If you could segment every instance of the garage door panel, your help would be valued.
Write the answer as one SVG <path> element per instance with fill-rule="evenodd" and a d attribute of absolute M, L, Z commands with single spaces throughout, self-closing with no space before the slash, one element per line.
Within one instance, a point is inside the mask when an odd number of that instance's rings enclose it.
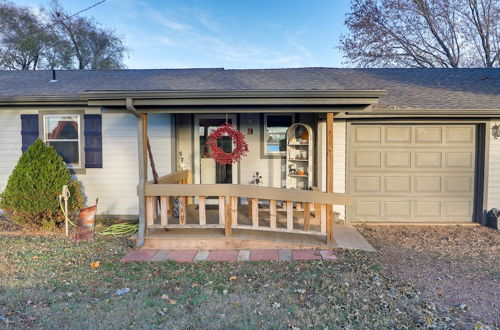
<path fill-rule="evenodd" d="M 449 201 L 445 202 L 445 217 L 450 218 L 455 218 L 467 220 L 470 220 L 471 218 L 473 203 L 469 200 L 463 200 L 461 201 Z"/>
<path fill-rule="evenodd" d="M 385 201 L 387 202 L 383 202 L 383 208 L 384 212 L 383 216 L 386 218 L 393 218 L 395 217 L 399 219 L 404 218 L 410 218 L 411 212 L 411 202 L 409 201 Z"/>
<path fill-rule="evenodd" d="M 450 126 L 445 128 L 445 143 L 451 144 L 453 145 L 457 144 L 461 144 L 470 146 L 474 146 L 474 136 L 475 132 L 474 127 L 454 127 Z"/>
<path fill-rule="evenodd" d="M 395 151 L 393 152 L 384 152 L 384 167 L 387 168 L 411 168 L 411 152 L 405 152 Z"/>
<path fill-rule="evenodd" d="M 412 131 L 413 131 L 412 127 L 405 126 L 401 127 L 395 126 L 397 127 L 385 127 L 384 130 L 385 141 L 384 142 L 389 144 L 398 143 L 411 143 L 412 139 Z"/>
<path fill-rule="evenodd" d="M 354 142 L 359 143 L 371 143 L 369 144 L 377 143 L 377 144 L 381 142 L 381 127 L 373 126 L 366 126 L 362 125 L 364 126 L 358 126 L 354 127 Z"/>
<path fill-rule="evenodd" d="M 428 143 L 437 144 L 441 144 L 442 142 L 442 127 L 428 126 L 421 126 L 415 128 L 415 142 L 418 144 L 424 144 Z"/>
<path fill-rule="evenodd" d="M 422 221 L 426 221 L 430 219 L 440 219 L 442 214 L 442 201 L 422 200 L 424 201 L 414 201 L 414 218 Z"/>
<path fill-rule="evenodd" d="M 369 219 L 379 219 L 381 215 L 380 208 L 380 202 L 376 201 L 357 201 L 359 202 L 355 202 L 351 208 L 354 210 L 354 217 L 358 219 L 366 218 Z"/>
<path fill-rule="evenodd" d="M 456 193 L 473 194 L 473 190 L 472 179 L 470 176 L 463 176 L 461 177 L 446 177 L 445 180 L 445 190 L 444 188 L 445 193 L 447 193 L 451 194 Z"/>
<path fill-rule="evenodd" d="M 349 221 L 426 222 L 444 222 L 471 221 L 473 212 L 475 165 L 475 125 L 354 125 L 349 142 L 350 157 L 349 162 L 349 192 L 353 197 L 353 205 L 346 208 Z"/>
<path fill-rule="evenodd" d="M 380 193 L 381 191 L 381 178 L 378 176 L 358 176 L 353 178 L 354 183 L 352 186 L 354 187 L 354 191 L 359 194 L 362 193 Z"/>
<path fill-rule="evenodd" d="M 354 168 L 381 168 L 381 152 L 373 151 L 355 151 L 353 156 L 354 160 Z"/>
<path fill-rule="evenodd" d="M 415 194 L 421 194 L 426 195 L 430 193 L 438 194 L 442 194 L 442 181 L 440 176 L 436 177 L 437 176 L 415 176 L 414 179 L 415 185 L 414 183 Z"/>
<path fill-rule="evenodd" d="M 430 169 L 428 168 L 434 169 L 438 169 L 442 167 L 442 160 L 443 156 L 442 152 L 415 152 L 415 162 L 414 167 L 417 169 Z"/>
<path fill-rule="evenodd" d="M 452 168 L 469 169 L 473 170 L 473 151 L 468 151 L 470 152 L 446 152 L 445 155 L 445 164 L 446 168 Z"/>
<path fill-rule="evenodd" d="M 411 177 L 409 176 L 385 176 L 384 179 L 384 187 L 385 187 L 384 191 L 387 193 L 394 193 L 411 194 L 412 187 L 411 186 Z"/>

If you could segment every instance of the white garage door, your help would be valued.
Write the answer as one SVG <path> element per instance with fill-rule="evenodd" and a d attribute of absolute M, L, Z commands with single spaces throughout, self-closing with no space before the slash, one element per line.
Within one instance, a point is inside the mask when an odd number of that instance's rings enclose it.
<path fill-rule="evenodd" d="M 353 124 L 349 138 L 348 180 L 349 192 L 354 198 L 353 205 L 347 208 L 347 217 L 349 221 L 384 222 L 470 222 L 473 218 L 476 139 L 476 127 L 471 125 L 389 125 Z"/>

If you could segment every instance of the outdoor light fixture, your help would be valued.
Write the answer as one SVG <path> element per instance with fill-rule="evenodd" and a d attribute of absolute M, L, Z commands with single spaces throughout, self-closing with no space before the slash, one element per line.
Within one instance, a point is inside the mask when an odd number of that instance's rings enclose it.
<path fill-rule="evenodd" d="M 495 123 L 495 125 L 491 127 L 492 135 L 495 138 L 493 139 L 498 139 L 496 138 L 500 137 L 500 127 L 499 125 Z"/>

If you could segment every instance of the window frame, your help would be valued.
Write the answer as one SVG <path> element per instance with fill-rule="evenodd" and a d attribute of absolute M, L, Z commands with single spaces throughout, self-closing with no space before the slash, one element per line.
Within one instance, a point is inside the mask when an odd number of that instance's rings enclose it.
<path fill-rule="evenodd" d="M 39 136 L 45 144 L 52 141 L 67 142 L 73 142 L 77 139 L 46 139 L 47 126 L 47 122 L 46 118 L 54 117 L 69 116 L 76 116 L 78 125 L 78 151 L 79 161 L 77 164 L 65 163 L 68 169 L 82 171 L 86 170 L 85 169 L 84 138 L 84 122 L 83 118 L 85 112 L 76 110 L 74 111 L 39 111 L 39 125 L 40 129 Z"/>
<path fill-rule="evenodd" d="M 264 113 L 262 124 L 262 136 L 261 138 L 263 142 L 262 144 L 263 146 L 263 155 L 273 157 L 271 156 L 280 157 L 285 154 L 286 154 L 286 150 L 280 151 L 268 151 L 268 144 L 267 140 L 269 135 L 268 136 L 267 129 L 268 117 L 270 116 L 274 116 L 291 117 L 291 124 L 292 126 L 295 122 L 295 114 L 293 113 Z M 285 139 L 286 141 L 286 137 L 285 135 Z"/>

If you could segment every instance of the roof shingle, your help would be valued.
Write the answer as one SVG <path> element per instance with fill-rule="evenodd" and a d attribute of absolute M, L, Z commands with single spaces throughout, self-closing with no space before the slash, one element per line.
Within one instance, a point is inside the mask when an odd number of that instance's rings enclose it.
<path fill-rule="evenodd" d="M 155 69 L 133 70 L 105 70 L 85 71 L 71 70 L 57 71 L 57 82 L 51 84 L 52 71 L 0 71 L 0 97 L 21 96 L 74 96 L 86 91 L 210 91 L 235 90 L 387 90 L 387 95 L 381 99 L 380 104 L 403 107 L 434 109 L 500 109 L 500 69 L 369 69 L 323 68 L 269 69 L 233 69 L 229 70 L 214 68 L 216 69 Z"/>

